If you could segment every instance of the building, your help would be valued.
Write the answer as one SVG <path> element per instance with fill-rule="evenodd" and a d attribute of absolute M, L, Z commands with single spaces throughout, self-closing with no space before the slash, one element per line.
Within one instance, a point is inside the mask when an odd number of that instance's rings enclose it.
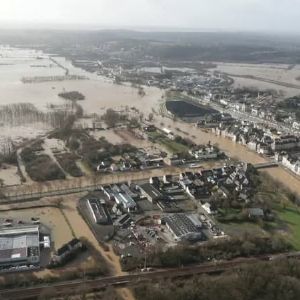
<path fill-rule="evenodd" d="M 104 208 L 105 201 L 104 203 L 97 199 L 88 199 L 87 202 L 87 206 L 94 222 L 98 224 L 104 225 L 108 224 L 110 219 L 107 211 L 105 207 Z"/>
<path fill-rule="evenodd" d="M 115 201 L 117 204 L 122 206 L 125 211 L 129 212 L 136 211 L 137 207 L 136 203 L 132 198 L 132 197 L 126 194 L 120 193 L 115 193 L 114 195 Z"/>
<path fill-rule="evenodd" d="M 264 218 L 264 213 L 263 209 L 259 208 L 249 208 L 247 212 L 248 212 L 249 219 L 250 218 Z"/>
<path fill-rule="evenodd" d="M 286 135 L 288 136 L 283 136 L 274 140 L 271 146 L 273 151 L 275 152 L 276 151 L 289 150 L 294 149 L 300 146 L 300 144 L 299 140 L 296 136 L 292 135 Z"/>
<path fill-rule="evenodd" d="M 163 128 L 162 131 L 165 135 L 166 133 L 166 135 L 169 139 L 174 140 L 175 138 L 175 136 L 173 132 L 167 128 Z"/>
<path fill-rule="evenodd" d="M 199 146 L 192 148 L 194 149 L 189 150 L 190 155 L 199 160 L 212 159 L 216 159 L 218 156 L 218 151 L 212 146 L 209 145 L 205 146 Z"/>
<path fill-rule="evenodd" d="M 74 255 L 80 251 L 84 248 L 84 246 L 80 240 L 75 238 L 66 244 L 65 244 L 60 248 L 57 250 L 55 254 L 52 258 L 52 263 L 55 264 L 61 264 L 65 262 L 69 259 Z"/>
<path fill-rule="evenodd" d="M 197 227 L 194 222 L 185 214 L 172 214 L 174 215 L 170 215 L 163 218 L 163 221 L 174 237 L 176 241 L 181 241 L 185 240 L 192 241 L 197 241 L 202 239 L 203 235 L 198 225 Z"/>
<path fill-rule="evenodd" d="M 293 155 L 287 154 L 282 156 L 282 165 L 286 167 L 293 172 L 298 175 L 300 175 L 300 154 L 295 154 Z"/>
<path fill-rule="evenodd" d="M 202 208 L 205 210 L 207 214 L 211 215 L 215 213 L 215 212 L 212 208 L 209 202 L 207 202 L 201 206 L 203 207 Z"/>
<path fill-rule="evenodd" d="M 3 268 L 14 267 L 35 266 L 39 266 L 40 258 L 39 226 L 25 225 L 16 227 L 0 228 L 0 267 Z"/>
<path fill-rule="evenodd" d="M 162 200 L 163 196 L 160 191 L 157 190 L 152 184 L 148 183 L 147 183 L 145 184 L 144 184 L 139 187 L 141 192 L 142 196 L 147 198 L 151 203 L 155 202 L 159 200 Z"/>

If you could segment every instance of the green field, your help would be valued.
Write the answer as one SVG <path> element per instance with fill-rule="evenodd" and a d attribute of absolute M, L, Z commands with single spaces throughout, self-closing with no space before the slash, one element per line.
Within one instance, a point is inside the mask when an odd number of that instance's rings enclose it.
<path fill-rule="evenodd" d="M 154 142 L 158 143 L 165 147 L 168 151 L 174 154 L 186 152 L 188 152 L 189 148 L 186 146 L 170 139 L 161 133 L 157 132 L 150 132 L 152 133 L 148 133 L 149 138 Z"/>
<path fill-rule="evenodd" d="M 296 250 L 300 250 L 300 208 L 289 199 L 290 192 L 286 190 L 283 186 L 273 180 L 265 174 L 261 176 L 262 180 L 262 184 L 260 188 L 260 194 L 272 209 L 272 210 L 276 216 L 275 221 L 267 224 L 269 228 L 268 228 L 271 233 L 279 232 L 285 239 L 287 239 Z"/>
<path fill-rule="evenodd" d="M 300 250 L 300 208 L 290 200 L 290 192 L 288 191 L 281 185 L 276 182 L 266 174 L 262 173 L 260 177 L 262 182 L 258 189 L 256 196 L 263 201 L 267 207 L 269 207 L 274 215 L 274 221 L 252 222 L 243 222 L 239 223 L 235 222 L 225 223 L 219 223 L 220 227 L 229 235 L 238 236 L 242 235 L 247 232 L 254 235 L 261 235 L 280 236 L 290 243 L 295 250 Z M 231 209 L 226 214 L 232 214 L 239 212 Z"/>
<path fill-rule="evenodd" d="M 287 239 L 292 245 L 295 249 L 296 250 L 300 250 L 300 217 L 299 208 L 296 207 L 292 205 L 286 207 L 280 211 L 278 211 L 278 215 L 281 221 L 282 221 L 286 224 L 288 228 L 286 237 Z"/>

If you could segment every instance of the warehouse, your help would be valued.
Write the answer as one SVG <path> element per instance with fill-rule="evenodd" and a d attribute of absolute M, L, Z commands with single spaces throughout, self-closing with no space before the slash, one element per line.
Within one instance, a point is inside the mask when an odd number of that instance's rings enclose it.
<path fill-rule="evenodd" d="M 136 203 L 129 195 L 120 193 L 115 193 L 114 196 L 115 200 L 117 204 L 122 205 L 122 206 L 126 212 L 131 212 L 136 210 L 137 208 Z"/>
<path fill-rule="evenodd" d="M 169 215 L 163 218 L 163 220 L 162 220 L 173 235 L 176 241 L 181 241 L 185 240 L 192 241 L 197 241 L 202 239 L 203 235 L 201 231 L 198 226 L 197 227 L 188 216 L 184 214 L 172 214 L 174 215 Z"/>
<path fill-rule="evenodd" d="M 107 211 L 105 207 L 104 208 L 105 202 L 101 204 L 101 201 L 97 199 L 88 199 L 87 201 L 87 205 L 93 220 L 95 223 L 103 225 L 107 225 L 109 222 L 109 216 Z"/>
<path fill-rule="evenodd" d="M 38 266 L 40 261 L 40 254 L 39 231 L 39 227 L 30 225 L 31 226 L 27 226 L 20 226 L 5 228 L 0 228 L 0 266 L 3 270 L 3 268 L 15 267 L 34 266 Z"/>
<path fill-rule="evenodd" d="M 140 190 L 143 197 L 145 197 L 152 203 L 158 201 L 158 200 L 162 200 L 163 196 L 162 195 L 152 184 L 148 183 L 147 183 L 140 186 Z"/>

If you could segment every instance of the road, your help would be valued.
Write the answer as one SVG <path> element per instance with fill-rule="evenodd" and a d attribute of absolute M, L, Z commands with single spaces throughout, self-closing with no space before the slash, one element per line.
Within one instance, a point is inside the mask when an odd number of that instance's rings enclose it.
<path fill-rule="evenodd" d="M 68 180 L 60 180 L 43 183 L 33 183 L 30 185 L 16 186 L 3 188 L 2 191 L 7 198 L 0 199 L 0 202 L 5 203 L 10 202 L 10 203 L 38 198 L 64 195 L 87 191 L 92 191 L 99 188 L 103 185 L 122 182 L 148 180 L 151 176 L 177 175 L 181 172 L 189 170 L 194 170 L 196 169 L 184 168 L 164 167 L 166 168 L 153 169 L 134 172 L 115 173 L 98 175 L 96 176 L 88 176 L 81 178 L 75 178 Z"/>
<path fill-rule="evenodd" d="M 224 113 L 228 113 L 232 115 L 232 117 L 238 120 L 252 122 L 258 124 L 265 124 L 278 130 L 286 134 L 299 134 L 299 130 L 294 129 L 290 126 L 284 124 L 269 120 L 266 120 L 257 116 L 255 116 L 245 112 L 237 111 L 231 108 L 225 108 L 217 103 L 211 102 L 210 101 L 209 106 L 210 106 L 216 110 L 220 111 Z M 192 96 L 188 96 L 190 98 L 204 104 L 200 98 Z"/>
<path fill-rule="evenodd" d="M 220 273 L 229 270 L 242 267 L 244 265 L 254 264 L 262 260 L 267 261 L 273 260 L 277 258 L 290 257 L 298 258 L 300 254 L 298 253 L 283 254 L 272 256 L 267 255 L 255 258 L 241 258 L 231 261 L 225 261 L 208 263 L 187 267 L 166 269 L 154 271 L 146 273 L 137 273 L 125 275 L 99 278 L 91 280 L 79 280 L 56 283 L 25 288 L 9 289 L 0 291 L 0 297 L 7 300 L 28 299 L 36 299 L 41 295 L 47 293 L 48 290 L 51 295 L 56 296 L 72 294 L 79 294 L 84 291 L 87 292 L 99 290 L 110 286 L 117 287 L 131 286 L 140 282 L 165 278 L 181 277 L 198 274 L 209 274 Z"/>

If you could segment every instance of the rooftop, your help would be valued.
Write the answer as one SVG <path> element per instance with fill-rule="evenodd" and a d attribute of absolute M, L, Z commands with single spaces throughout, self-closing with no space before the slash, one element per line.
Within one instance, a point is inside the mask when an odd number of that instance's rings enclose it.
<path fill-rule="evenodd" d="M 25 258 L 29 255 L 28 253 L 28 249 L 33 248 L 39 247 L 39 226 L 24 226 L 20 227 L 0 228 L 0 261 L 4 261 L 10 259 L 20 259 Z"/>

